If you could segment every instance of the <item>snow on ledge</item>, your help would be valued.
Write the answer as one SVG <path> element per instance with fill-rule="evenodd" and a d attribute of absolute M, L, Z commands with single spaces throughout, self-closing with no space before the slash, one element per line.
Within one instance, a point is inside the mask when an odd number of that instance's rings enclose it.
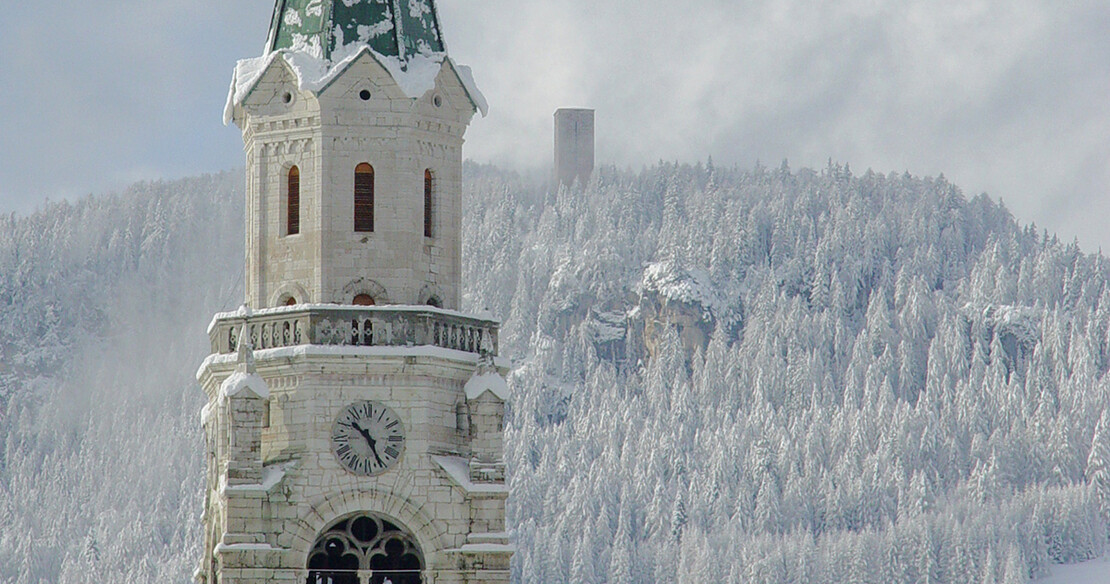
<path fill-rule="evenodd" d="M 254 373 L 249 373 L 237 370 L 233 373 L 221 384 L 220 391 L 220 396 L 224 398 L 235 397 L 245 392 L 249 392 L 258 398 L 265 399 L 269 399 L 270 393 L 267 383 L 261 377 Z"/>
<path fill-rule="evenodd" d="M 645 267 L 639 287 L 641 292 L 649 291 L 657 293 L 669 300 L 695 306 L 703 310 L 703 315 L 720 321 L 725 319 L 728 314 L 728 304 L 725 298 L 714 285 L 710 273 L 700 269 L 684 269 L 672 261 L 663 261 L 650 264 Z"/>
<path fill-rule="evenodd" d="M 380 346 L 324 345 L 299 345 L 291 347 L 258 350 L 254 352 L 256 361 L 268 361 L 272 360 L 322 356 L 366 358 L 371 357 L 421 357 L 442 359 L 475 365 L 480 357 L 476 354 L 430 345 L 407 347 Z M 214 366 L 233 364 L 237 362 L 236 354 L 211 354 L 202 363 L 196 373 L 196 380 L 203 381 L 204 372 Z M 494 358 L 494 365 L 503 371 L 511 368 L 511 362 L 507 357 L 499 356 Z"/>
<path fill-rule="evenodd" d="M 456 65 L 455 68 L 464 87 L 474 101 L 475 105 L 484 118 L 488 115 L 489 106 L 486 98 L 479 88 L 474 80 L 472 71 L 469 66 L 461 65 Z"/>
<path fill-rule="evenodd" d="M 476 375 L 467 381 L 464 387 L 464 391 L 467 399 L 472 400 L 477 398 L 487 391 L 491 392 L 502 401 L 508 401 L 509 389 L 505 380 L 498 372 L 492 371 L 480 375 Z"/>
<path fill-rule="evenodd" d="M 221 494 L 234 493 L 244 494 L 249 493 L 265 493 L 269 492 L 279 483 L 283 480 L 289 469 L 293 467 L 296 463 L 292 461 L 281 463 L 263 467 L 261 482 L 256 484 L 229 485 L 223 484 L 220 490 Z"/>
<path fill-rule="evenodd" d="M 459 548 L 443 550 L 446 553 L 515 553 L 515 546 L 512 544 L 498 544 L 486 543 L 484 544 L 465 544 Z"/>
<path fill-rule="evenodd" d="M 382 346 L 324 345 L 299 345 L 290 347 L 256 350 L 254 356 L 257 362 L 304 357 L 326 356 L 367 358 L 372 357 L 419 357 L 434 358 L 459 362 L 472 365 L 476 364 L 479 358 L 476 354 L 430 345 L 407 347 Z M 211 354 L 202 363 L 196 372 L 196 379 L 202 382 L 205 371 L 214 366 L 235 364 L 238 357 L 234 354 Z M 511 362 L 507 357 L 499 356 L 494 358 L 494 365 L 500 369 L 506 370 L 511 367 Z"/>
<path fill-rule="evenodd" d="M 215 546 L 215 553 L 230 552 L 255 551 L 288 551 L 283 548 L 274 547 L 266 543 L 248 543 L 226 544 L 221 542 Z"/>
<path fill-rule="evenodd" d="M 432 455 L 432 460 L 444 470 L 456 484 L 468 494 L 508 494 L 508 487 L 504 484 L 493 484 L 475 483 L 470 479 L 468 462 L 464 458 L 453 456 L 438 456 Z M 493 544 L 479 544 L 483 545 L 495 545 Z"/>
<path fill-rule="evenodd" d="M 492 543 L 504 543 L 509 540 L 509 536 L 508 532 L 496 532 L 474 533 L 473 532 L 467 535 L 467 543 L 475 544 Z"/>
<path fill-rule="evenodd" d="M 316 51 L 292 49 L 283 49 L 258 57 L 238 61 L 234 70 L 223 115 L 223 121 L 226 126 L 232 121 L 235 107 L 241 105 L 276 58 L 282 58 L 297 77 L 298 87 L 301 91 L 311 91 L 317 95 L 363 54 L 368 54 L 387 70 L 405 95 L 416 100 L 435 87 L 437 77 L 445 62 L 451 62 L 475 106 L 484 117 L 488 111 L 488 102 L 475 83 L 469 67 L 456 65 L 445 53 L 415 54 L 403 62 L 400 58 L 382 55 L 367 45 L 352 43 L 333 55 L 331 62 L 323 58 Z"/>

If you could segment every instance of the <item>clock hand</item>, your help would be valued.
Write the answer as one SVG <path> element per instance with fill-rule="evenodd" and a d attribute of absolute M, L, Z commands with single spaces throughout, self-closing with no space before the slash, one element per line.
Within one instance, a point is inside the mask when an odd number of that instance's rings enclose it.
<path fill-rule="evenodd" d="M 351 427 L 359 432 L 370 445 L 373 446 L 373 440 L 368 431 L 361 427 L 357 422 L 353 422 Z"/>
<path fill-rule="evenodd" d="M 374 455 L 377 462 L 380 466 L 385 466 L 376 449 L 376 442 L 367 430 L 363 429 L 356 421 L 353 426 L 353 428 L 359 431 L 367 442 L 370 447 L 372 452 Z"/>
<path fill-rule="evenodd" d="M 378 464 L 384 467 L 384 463 L 377 452 L 376 447 L 376 442 L 367 432 L 366 437 L 370 445 L 372 451 Z"/>

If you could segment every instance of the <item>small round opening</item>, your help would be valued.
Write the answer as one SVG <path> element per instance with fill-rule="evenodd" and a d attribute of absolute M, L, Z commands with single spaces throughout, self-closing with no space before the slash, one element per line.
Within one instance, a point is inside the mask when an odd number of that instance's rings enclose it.
<path fill-rule="evenodd" d="M 293 100 L 293 96 L 291 92 L 287 91 L 282 94 L 282 99 L 285 104 L 290 104 Z"/>
<path fill-rule="evenodd" d="M 284 305 L 287 306 L 293 306 L 297 304 L 297 300 L 293 297 L 289 297 L 289 298 L 285 300 Z"/>
<path fill-rule="evenodd" d="M 375 299 L 371 296 L 366 294 L 360 294 L 355 296 L 353 300 L 353 304 L 357 306 L 372 306 L 376 305 Z"/>
<path fill-rule="evenodd" d="M 437 107 L 441 107 L 442 105 L 442 100 L 441 96 L 437 95 L 433 97 L 433 104 Z"/>
<path fill-rule="evenodd" d="M 368 101 L 371 99 L 372 95 L 370 91 L 365 89 L 364 89 L 360 91 L 359 95 L 360 99 L 364 101 Z"/>

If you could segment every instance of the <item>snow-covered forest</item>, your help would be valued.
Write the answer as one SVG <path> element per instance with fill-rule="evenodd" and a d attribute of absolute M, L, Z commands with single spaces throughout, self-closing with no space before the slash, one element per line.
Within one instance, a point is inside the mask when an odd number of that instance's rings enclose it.
<path fill-rule="evenodd" d="M 513 571 L 517 582 L 927 582 L 1012 583 L 1043 575 L 1052 564 L 1086 560 L 1105 552 L 1110 514 L 1110 267 L 1104 259 L 1016 222 L 1004 207 L 984 196 L 968 199 L 946 180 L 852 172 L 832 163 L 825 170 L 732 169 L 662 163 L 638 172 L 603 169 L 585 190 L 560 191 L 491 167 L 466 166 L 464 199 L 465 309 L 488 309 L 504 321 L 500 347 L 515 363 L 506 447 L 512 487 L 508 510 L 517 548 Z M 203 398 L 192 377 L 207 348 L 205 328 L 212 313 L 242 302 L 242 176 L 229 173 L 176 182 L 137 185 L 125 194 L 54 205 L 28 218 L 0 218 L 0 573 L 3 582 L 189 581 L 198 553 L 202 463 L 198 414 Z"/>
<path fill-rule="evenodd" d="M 203 464 L 199 410 L 205 402 L 193 376 L 209 345 L 204 332 L 213 309 L 242 303 L 242 173 L 228 173 L 170 183 L 141 184 L 118 196 L 87 198 L 72 204 L 56 203 L 27 218 L 0 217 L 0 583 L 190 582 L 199 552 Z"/>

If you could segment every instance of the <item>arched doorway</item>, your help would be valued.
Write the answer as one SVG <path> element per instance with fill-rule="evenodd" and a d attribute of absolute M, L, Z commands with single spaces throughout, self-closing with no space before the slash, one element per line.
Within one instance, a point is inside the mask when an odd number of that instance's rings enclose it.
<path fill-rule="evenodd" d="M 309 574 L 307 584 L 359 584 L 359 571 L 370 571 L 370 584 L 383 584 L 387 581 L 397 584 L 423 584 L 422 573 L 424 565 L 423 557 L 415 538 L 405 529 L 384 518 L 371 514 L 361 514 L 341 520 L 323 532 L 317 539 L 308 559 Z"/>

